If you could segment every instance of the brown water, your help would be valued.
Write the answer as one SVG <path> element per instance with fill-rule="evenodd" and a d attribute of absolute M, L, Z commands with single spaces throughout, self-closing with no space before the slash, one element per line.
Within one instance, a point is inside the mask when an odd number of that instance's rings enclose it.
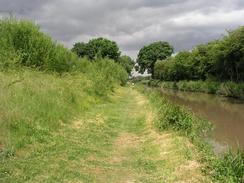
<path fill-rule="evenodd" d="M 162 91 L 163 95 L 164 95 L 172 101 L 176 103 L 184 106 L 188 108 L 198 115 L 208 120 L 214 124 L 213 138 L 213 142 L 217 149 L 218 148 L 223 147 L 227 145 L 234 148 L 240 147 L 240 148 L 244 149 L 244 102 L 235 99 L 222 97 L 214 95 L 208 94 L 187 92 L 167 90 L 163 89 Z"/>

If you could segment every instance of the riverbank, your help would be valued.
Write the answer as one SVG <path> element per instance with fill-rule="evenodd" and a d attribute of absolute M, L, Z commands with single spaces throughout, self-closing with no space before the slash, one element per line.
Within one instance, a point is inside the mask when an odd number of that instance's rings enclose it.
<path fill-rule="evenodd" d="M 211 125 L 206 121 L 198 117 L 193 113 L 182 107 L 171 102 L 167 99 L 162 96 L 159 91 L 146 87 L 140 87 L 140 90 L 147 95 L 153 105 L 156 109 L 158 118 L 153 125 L 160 131 L 164 131 L 170 129 L 189 138 L 192 143 L 196 146 L 200 155 L 200 161 L 205 163 L 206 166 L 203 169 L 207 175 L 211 176 L 214 182 L 228 183 L 233 182 L 239 183 L 244 181 L 244 152 L 240 150 L 235 152 L 231 150 L 223 154 L 219 155 L 215 155 L 213 152 L 213 148 L 204 140 L 211 131 Z"/>
<path fill-rule="evenodd" d="M 150 80 L 152 81 L 148 81 L 148 85 L 153 86 L 161 87 L 164 88 L 177 90 L 195 92 L 199 92 L 213 94 L 220 95 L 226 97 L 231 97 L 244 100 L 244 83 L 224 82 L 204 81 L 182 81 L 176 82 L 164 81 L 164 82 L 156 80 Z"/>
<path fill-rule="evenodd" d="M 237 99 L 224 97 L 217 95 L 204 93 L 175 90 L 163 88 L 158 89 L 161 93 L 161 95 L 165 97 L 172 102 L 176 104 L 184 107 L 193 112 L 197 115 L 211 122 L 214 126 L 213 132 L 211 134 L 211 140 L 215 147 L 215 152 L 220 152 L 229 147 L 235 149 L 239 148 L 244 149 L 244 136 L 243 132 L 244 126 L 244 115 L 243 111 L 244 107 L 244 101 Z"/>

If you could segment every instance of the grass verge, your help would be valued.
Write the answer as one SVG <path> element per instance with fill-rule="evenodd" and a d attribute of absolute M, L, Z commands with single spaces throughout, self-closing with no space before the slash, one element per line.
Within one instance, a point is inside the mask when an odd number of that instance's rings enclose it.
<path fill-rule="evenodd" d="M 211 130 L 211 126 L 208 122 L 201 119 L 196 116 L 192 113 L 182 107 L 172 103 L 162 96 L 158 92 L 153 89 L 141 86 L 139 90 L 146 94 L 156 109 L 158 118 L 154 123 L 154 125 L 159 131 L 163 131 L 171 129 L 187 137 L 197 146 L 199 151 L 201 155 L 200 161 L 205 163 L 205 167 L 203 170 L 207 175 L 211 176 L 214 182 L 232 183 L 240 183 L 244 182 L 244 152 L 240 150 L 236 152 L 230 151 L 224 154 L 218 156 L 214 154 L 211 147 L 205 142 L 204 138 Z"/>

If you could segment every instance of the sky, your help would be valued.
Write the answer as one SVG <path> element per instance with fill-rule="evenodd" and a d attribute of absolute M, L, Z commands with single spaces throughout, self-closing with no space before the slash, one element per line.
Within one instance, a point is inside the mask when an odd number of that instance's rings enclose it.
<path fill-rule="evenodd" d="M 174 46 L 176 52 L 183 50 L 190 50 L 196 45 L 220 38 L 226 33 L 226 30 L 232 30 L 244 24 L 244 0 L 0 0 L 0 15 L 5 16 L 10 12 L 18 18 L 29 19 L 40 25 L 41 29 L 49 34 L 56 40 L 62 43 L 70 49 L 75 42 L 87 42 L 90 38 L 103 37 L 116 41 L 121 49 L 123 54 L 127 54 L 135 59 L 140 48 L 155 41 L 167 41 Z"/>

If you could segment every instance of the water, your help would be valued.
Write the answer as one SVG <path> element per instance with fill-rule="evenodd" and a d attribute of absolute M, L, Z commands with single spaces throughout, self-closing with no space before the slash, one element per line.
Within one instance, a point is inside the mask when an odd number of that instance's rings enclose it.
<path fill-rule="evenodd" d="M 191 110 L 199 116 L 203 117 L 209 121 L 214 124 L 213 138 L 211 141 L 219 150 L 224 147 L 227 146 L 234 148 L 240 148 L 244 149 L 244 102 L 235 99 L 222 97 L 214 95 L 208 94 L 187 92 L 167 90 L 163 89 L 162 92 L 167 98 L 176 103 L 184 106 Z"/>

